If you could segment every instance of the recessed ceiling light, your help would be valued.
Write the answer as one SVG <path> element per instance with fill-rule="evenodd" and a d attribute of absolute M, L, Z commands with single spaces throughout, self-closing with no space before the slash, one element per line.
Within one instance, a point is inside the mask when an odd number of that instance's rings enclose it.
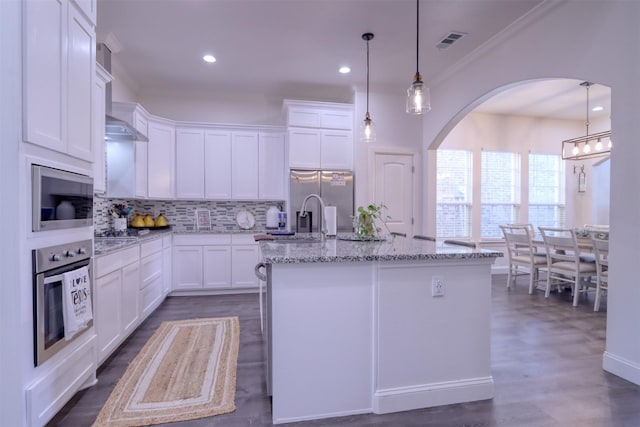
<path fill-rule="evenodd" d="M 592 112 L 593 111 L 595 112 L 604 110 L 604 107 L 602 106 L 596 106 L 592 108 Z"/>
<path fill-rule="evenodd" d="M 349 73 L 352 70 L 349 67 L 345 66 L 344 66 L 339 69 L 339 71 L 340 73 L 345 74 Z"/>
<path fill-rule="evenodd" d="M 208 54 L 203 56 L 203 59 L 205 62 L 212 63 L 216 62 L 216 58 L 212 55 Z"/>

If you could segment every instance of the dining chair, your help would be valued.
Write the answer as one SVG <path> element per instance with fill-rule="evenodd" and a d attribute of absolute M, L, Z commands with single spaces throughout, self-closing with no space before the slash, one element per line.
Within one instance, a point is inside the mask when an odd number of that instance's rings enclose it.
<path fill-rule="evenodd" d="M 434 237 L 422 235 L 414 235 L 413 237 L 414 239 L 431 241 L 435 242 L 436 240 Z"/>
<path fill-rule="evenodd" d="M 594 306 L 594 311 L 599 311 L 602 292 L 608 290 L 608 258 L 609 244 L 608 237 L 604 238 L 605 233 L 599 232 L 592 232 L 590 236 L 593 244 L 593 249 L 595 257 L 595 262 L 597 271 L 596 284 L 596 292 Z"/>
<path fill-rule="evenodd" d="M 580 292 L 587 292 L 589 287 L 594 284 L 589 279 L 597 274 L 595 262 L 585 262 L 581 260 L 577 241 L 575 231 L 571 229 L 547 227 L 539 227 L 546 249 L 547 265 L 539 270 L 547 272 L 547 279 L 545 293 L 545 298 L 549 297 L 552 281 L 555 281 L 559 288 L 563 283 L 571 285 L 573 298 L 573 307 L 577 306 Z"/>
<path fill-rule="evenodd" d="M 442 243 L 454 245 L 463 246 L 475 249 L 476 248 L 476 244 L 472 242 L 470 242 L 455 240 L 447 239 Z"/>
<path fill-rule="evenodd" d="M 517 276 L 529 275 L 529 294 L 533 294 L 534 284 L 539 283 L 539 268 L 547 265 L 546 254 L 541 254 L 537 253 L 537 249 L 531 240 L 533 236 L 530 225 L 522 224 L 524 225 L 512 225 L 500 226 L 506 242 L 509 267 L 507 281 L 507 288 L 510 289 L 513 281 L 514 287 Z M 520 267 L 525 267 L 525 271 L 519 270 Z"/>

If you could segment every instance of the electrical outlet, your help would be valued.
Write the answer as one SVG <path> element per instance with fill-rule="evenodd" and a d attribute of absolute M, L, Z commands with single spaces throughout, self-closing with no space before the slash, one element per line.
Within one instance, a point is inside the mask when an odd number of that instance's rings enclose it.
<path fill-rule="evenodd" d="M 432 297 L 439 297 L 444 296 L 444 282 L 442 277 L 440 276 L 433 276 L 432 279 Z"/>

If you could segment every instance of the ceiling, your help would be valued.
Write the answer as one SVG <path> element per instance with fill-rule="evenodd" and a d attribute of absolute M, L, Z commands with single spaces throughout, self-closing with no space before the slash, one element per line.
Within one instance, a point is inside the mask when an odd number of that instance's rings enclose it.
<path fill-rule="evenodd" d="M 370 91 L 405 93 L 416 70 L 416 2 L 412 0 L 98 0 L 98 40 L 108 42 L 114 51 L 113 55 L 135 84 L 137 93 L 232 94 L 247 96 L 258 94 L 265 97 L 298 98 L 350 102 L 354 87 L 363 89 L 366 82 L 366 43 L 360 36 L 367 31 L 376 34 L 370 45 Z M 427 84 L 443 75 L 466 56 L 544 2 L 539 0 L 421 0 L 420 5 L 420 70 Z M 532 83 L 505 91 L 480 107 L 481 111 L 503 114 L 535 115 L 563 118 L 585 118 L 585 92 L 575 80 Z M 608 115 L 609 92 L 607 88 L 596 86 L 591 88 L 592 105 L 602 102 Z M 467 34 L 446 49 L 436 47 L 444 36 L 453 31 Z M 214 64 L 205 63 L 201 58 L 207 52 L 218 58 Z M 338 73 L 338 68 L 347 65 L 352 72 L 345 75 Z"/>

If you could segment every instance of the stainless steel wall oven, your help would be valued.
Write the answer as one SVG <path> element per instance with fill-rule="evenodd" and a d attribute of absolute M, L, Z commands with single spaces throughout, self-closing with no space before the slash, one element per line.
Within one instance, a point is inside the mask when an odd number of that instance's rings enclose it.
<path fill-rule="evenodd" d="M 66 340 L 65 336 L 63 312 L 63 274 L 86 266 L 91 272 L 92 244 L 92 239 L 32 250 L 33 266 L 33 298 L 34 320 L 34 365 L 38 366 L 79 337 L 93 325 L 92 321 L 81 331 L 74 335 L 71 340 Z"/>

